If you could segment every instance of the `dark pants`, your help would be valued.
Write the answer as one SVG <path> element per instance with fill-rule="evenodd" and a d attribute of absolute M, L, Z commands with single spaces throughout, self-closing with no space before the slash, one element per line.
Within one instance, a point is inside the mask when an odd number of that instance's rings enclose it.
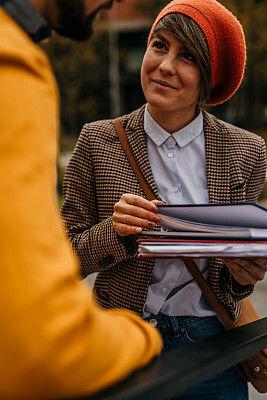
<path fill-rule="evenodd" d="M 198 317 L 171 317 L 160 313 L 157 315 L 150 315 L 146 320 L 158 328 L 163 338 L 164 344 L 164 352 L 183 346 L 187 344 L 197 342 L 209 337 L 223 332 L 224 328 L 216 316 L 200 318 Z M 247 383 L 240 375 L 235 368 L 231 368 L 221 373 L 220 373 L 205 381 L 200 383 L 186 391 L 186 392 L 175 397 L 175 400 L 191 400 L 195 399 L 200 400 L 248 400 L 248 387 Z"/>

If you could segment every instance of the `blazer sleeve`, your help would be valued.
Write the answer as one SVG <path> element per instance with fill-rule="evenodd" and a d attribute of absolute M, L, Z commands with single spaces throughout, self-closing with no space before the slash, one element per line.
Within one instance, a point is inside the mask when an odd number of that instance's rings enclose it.
<path fill-rule="evenodd" d="M 66 169 L 63 185 L 64 202 L 61 211 L 61 213 L 66 225 L 67 233 L 74 250 L 78 257 L 81 268 L 81 275 L 84 277 L 91 273 L 102 271 L 130 258 L 136 254 L 137 246 L 135 237 L 132 235 L 121 240 L 117 235 L 113 228 L 112 217 L 113 208 L 114 204 L 109 204 L 110 211 L 105 211 L 105 217 L 100 220 L 99 211 L 99 192 L 102 186 L 96 183 L 97 178 L 105 180 L 105 175 L 103 178 L 96 176 L 94 165 L 91 154 L 91 144 L 95 139 L 90 137 L 90 132 L 94 132 L 97 128 L 95 124 L 86 124 L 82 130 L 70 160 Z M 104 163 L 101 153 L 97 159 L 96 163 Z M 108 122 L 103 121 L 102 125 L 104 130 L 108 130 Z M 104 208 L 109 208 L 106 203 Z M 114 170 L 116 163 L 114 159 Z M 106 202 L 110 202 L 107 197 Z"/>
<path fill-rule="evenodd" d="M 251 171 L 246 180 L 246 196 L 245 201 L 249 202 L 253 202 L 257 203 L 259 196 L 262 191 L 265 182 L 266 176 L 266 147 L 264 139 L 260 137 L 255 136 L 254 140 L 250 142 L 250 152 L 248 149 L 244 149 L 244 154 L 252 160 L 254 160 L 254 166 Z M 253 292 L 254 286 L 250 285 L 241 285 L 237 282 L 235 280 L 226 267 L 223 271 L 224 272 L 225 282 L 227 282 L 227 292 L 231 294 L 232 298 L 236 301 L 238 301 L 248 296 Z M 245 165 L 245 159 L 244 162 Z"/>
<path fill-rule="evenodd" d="M 264 185 L 266 178 L 266 145 L 264 140 L 261 136 L 257 139 L 259 139 L 254 151 L 255 157 L 255 165 L 247 184 L 247 201 L 257 202 Z"/>

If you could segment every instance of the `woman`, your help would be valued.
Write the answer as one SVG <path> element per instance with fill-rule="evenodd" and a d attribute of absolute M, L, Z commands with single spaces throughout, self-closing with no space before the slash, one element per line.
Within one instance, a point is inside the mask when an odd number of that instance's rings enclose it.
<path fill-rule="evenodd" d="M 112 120 L 99 121 L 84 126 L 66 172 L 64 183 L 65 201 L 62 210 L 71 242 L 80 260 L 82 276 L 98 271 L 94 292 L 99 303 L 105 308 L 118 307 L 127 308 L 141 315 L 160 330 L 167 350 L 200 340 L 225 330 L 180 259 L 140 260 L 136 259 L 137 235 L 145 228 L 158 227 L 157 203 L 164 201 L 168 204 L 208 203 L 257 201 L 264 183 L 266 166 L 264 142 L 262 138 L 221 121 L 203 110 L 205 104 L 214 105 L 224 102 L 234 94 L 242 81 L 246 57 L 245 42 L 242 27 L 234 16 L 215 0 L 174 0 L 161 11 L 151 29 L 141 71 L 141 84 L 148 104 L 121 118 L 133 154 L 144 176 L 159 199 L 151 202 L 147 200 L 126 158 L 116 134 Z M 198 266 L 218 297 L 234 320 L 238 318 L 240 311 L 240 300 L 251 293 L 256 282 L 264 277 L 267 268 L 265 259 L 233 259 L 224 262 L 220 260 L 199 260 Z M 247 383 L 233 368 L 191 389 L 179 399 L 247 399 Z"/>

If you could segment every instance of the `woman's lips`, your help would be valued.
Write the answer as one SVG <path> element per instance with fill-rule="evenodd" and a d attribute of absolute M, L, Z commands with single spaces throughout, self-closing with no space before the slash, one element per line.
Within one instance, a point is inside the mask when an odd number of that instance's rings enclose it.
<path fill-rule="evenodd" d="M 163 88 L 166 88 L 175 89 L 177 88 L 173 86 L 169 83 L 168 82 L 156 79 L 152 79 L 153 82 L 157 85 Z"/>

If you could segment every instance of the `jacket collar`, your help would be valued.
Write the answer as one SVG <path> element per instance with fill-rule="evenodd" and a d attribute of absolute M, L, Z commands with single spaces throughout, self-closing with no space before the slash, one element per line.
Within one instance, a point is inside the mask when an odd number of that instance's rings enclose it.
<path fill-rule="evenodd" d="M 219 120 L 203 110 L 204 122 L 204 128 L 206 148 L 206 172 L 210 203 L 222 203 L 230 201 L 229 172 L 229 136 L 227 131 L 223 127 Z"/>
<path fill-rule="evenodd" d="M 219 120 L 215 117 L 203 110 L 205 140 L 206 144 L 206 172 L 210 203 L 222 203 L 230 201 L 229 165 L 229 132 Z M 158 198 L 157 188 L 154 179 L 148 158 L 146 136 L 144 129 L 144 117 L 145 105 L 139 109 L 126 116 L 122 116 L 122 122 L 127 134 L 128 141 L 135 159 L 144 177 Z M 239 181 L 242 181 L 241 176 Z"/>
<path fill-rule="evenodd" d="M 33 5 L 27 0 L 0 0 L 0 5 L 14 20 L 32 39 L 35 42 L 39 42 L 43 40 L 51 37 L 51 31 L 47 23 L 43 17 Z"/>
<path fill-rule="evenodd" d="M 140 108 L 141 109 L 136 110 L 129 115 L 122 117 L 122 121 L 124 128 L 126 132 L 128 141 L 134 157 L 145 179 L 158 199 L 158 194 L 156 184 L 152 172 L 150 164 L 148 157 L 147 147 L 146 134 L 144 130 L 144 119 L 145 105 Z"/>

